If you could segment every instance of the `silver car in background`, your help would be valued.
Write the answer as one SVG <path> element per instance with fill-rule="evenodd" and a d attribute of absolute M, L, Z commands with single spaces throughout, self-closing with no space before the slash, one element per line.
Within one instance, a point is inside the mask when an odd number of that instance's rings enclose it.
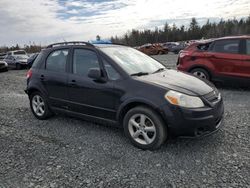
<path fill-rule="evenodd" d="M 23 50 L 17 50 L 15 51 L 11 51 L 7 52 L 7 54 L 4 60 L 8 65 L 8 66 L 13 67 L 17 69 L 22 69 L 23 67 L 27 67 L 27 61 L 29 57 L 28 57 L 27 53 Z"/>

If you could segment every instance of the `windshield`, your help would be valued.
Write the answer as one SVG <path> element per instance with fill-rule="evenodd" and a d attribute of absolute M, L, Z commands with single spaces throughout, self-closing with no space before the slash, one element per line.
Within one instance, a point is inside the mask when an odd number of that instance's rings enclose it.
<path fill-rule="evenodd" d="M 100 50 L 104 52 L 106 54 L 111 58 L 119 65 L 129 74 L 144 73 L 153 73 L 160 69 L 165 68 L 164 66 L 157 61 L 150 57 L 135 49 L 129 47 L 121 46 L 117 46 L 115 47 L 108 47 L 100 48 Z"/>

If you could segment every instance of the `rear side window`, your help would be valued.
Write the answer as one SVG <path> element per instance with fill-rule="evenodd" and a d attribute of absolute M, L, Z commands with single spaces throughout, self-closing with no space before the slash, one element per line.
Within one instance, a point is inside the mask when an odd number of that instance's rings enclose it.
<path fill-rule="evenodd" d="M 46 70 L 48 70 L 58 72 L 65 72 L 66 65 L 68 53 L 68 49 L 64 49 L 60 50 L 57 50 L 52 52 L 48 57 L 46 63 Z"/>
<path fill-rule="evenodd" d="M 213 49 L 214 52 L 225 53 L 230 53 L 235 54 L 239 53 L 239 46 L 240 40 L 234 39 L 232 40 L 220 40 L 215 42 Z"/>
<path fill-rule="evenodd" d="M 95 52 L 90 50 L 84 49 L 76 49 L 74 50 L 73 61 L 73 73 L 76 74 L 86 77 L 88 77 L 87 76 L 89 69 L 94 68 L 100 68 L 98 58 Z"/>
<path fill-rule="evenodd" d="M 40 52 L 34 61 L 32 65 L 32 68 L 36 68 L 38 66 L 39 62 L 41 59 L 43 55 L 42 56 L 42 52 Z"/>
<path fill-rule="evenodd" d="M 246 42 L 246 54 L 250 55 L 250 39 L 247 39 Z"/>

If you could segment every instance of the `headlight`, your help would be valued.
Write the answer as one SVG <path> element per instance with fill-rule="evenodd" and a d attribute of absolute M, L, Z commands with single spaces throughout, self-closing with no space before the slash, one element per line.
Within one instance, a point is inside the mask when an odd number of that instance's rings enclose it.
<path fill-rule="evenodd" d="M 170 90 L 165 95 L 165 99 L 167 99 L 171 104 L 183 107 L 190 108 L 195 108 L 204 107 L 204 103 L 202 101 L 199 97 L 191 96 L 178 92 Z"/>

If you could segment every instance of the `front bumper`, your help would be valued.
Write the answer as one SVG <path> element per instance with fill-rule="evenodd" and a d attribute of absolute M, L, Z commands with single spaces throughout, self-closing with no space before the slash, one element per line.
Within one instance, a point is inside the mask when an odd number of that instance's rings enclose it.
<path fill-rule="evenodd" d="M 224 107 L 222 99 L 220 101 L 213 105 L 213 107 L 206 107 L 194 109 L 181 108 L 176 106 L 171 106 L 169 109 L 169 105 L 166 105 L 161 107 L 161 112 L 162 112 L 169 129 L 171 135 L 189 137 L 199 137 L 211 134 L 215 132 L 223 125 Z"/>
<path fill-rule="evenodd" d="M 23 66 L 27 66 L 28 64 L 29 63 L 25 62 L 19 61 L 21 62 L 16 62 L 22 65 Z"/>

